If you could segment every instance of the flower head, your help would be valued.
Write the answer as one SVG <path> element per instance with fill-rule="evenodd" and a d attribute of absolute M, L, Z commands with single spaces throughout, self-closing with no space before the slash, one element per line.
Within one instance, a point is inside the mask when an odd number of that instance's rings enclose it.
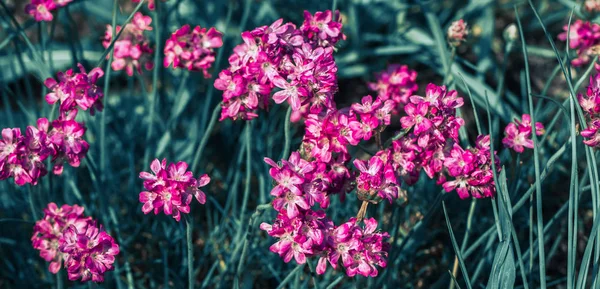
<path fill-rule="evenodd" d="M 215 48 L 220 48 L 223 44 L 222 37 L 222 33 L 212 27 L 208 30 L 197 25 L 193 30 L 186 24 L 174 32 L 166 42 L 164 50 L 165 56 L 163 64 L 166 68 L 172 64 L 174 68 L 184 68 L 193 71 L 203 71 L 204 77 L 209 78 L 208 70 L 215 61 Z"/>
<path fill-rule="evenodd" d="M 156 214 L 163 212 L 167 215 L 172 215 L 175 220 L 179 221 L 181 217 L 181 213 L 189 213 L 192 200 L 194 198 L 203 205 L 206 201 L 206 195 L 200 188 L 206 186 L 210 181 L 209 176 L 205 174 L 195 179 L 191 171 L 187 171 L 188 167 L 187 163 L 181 162 L 168 164 L 165 158 L 162 162 L 156 159 L 151 164 L 152 173 L 144 172 L 139 173 L 139 177 L 144 180 L 144 187 L 147 191 L 142 191 L 139 195 L 139 200 L 143 205 L 142 210 L 146 215 L 152 211 Z"/>

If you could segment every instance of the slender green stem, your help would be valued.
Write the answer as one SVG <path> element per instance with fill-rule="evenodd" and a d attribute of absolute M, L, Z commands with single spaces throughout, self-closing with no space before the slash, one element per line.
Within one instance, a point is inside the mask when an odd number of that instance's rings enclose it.
<path fill-rule="evenodd" d="M 304 264 L 299 264 L 295 269 L 291 271 L 285 279 L 281 282 L 277 288 L 278 289 L 284 288 L 285 285 L 292 280 L 292 278 L 296 276 L 296 274 L 304 268 Z"/>
<path fill-rule="evenodd" d="M 246 180 L 243 199 L 240 211 L 240 224 L 244 224 L 245 220 L 246 209 L 250 193 L 252 172 L 251 168 L 252 164 L 252 156 L 251 158 L 252 152 L 251 142 L 252 140 L 251 136 L 252 130 L 252 122 L 248 121 L 246 125 L 245 133 L 246 151 Z M 235 240 L 239 240 L 241 236 L 243 226 L 239 226 Z"/>
<path fill-rule="evenodd" d="M 62 270 L 59 270 L 56 274 L 56 283 L 57 289 L 63 289 L 63 285 Z"/>
<path fill-rule="evenodd" d="M 544 244 L 543 223 L 542 200 L 540 161 L 538 143 L 535 125 L 531 125 L 532 133 L 532 140 L 534 144 L 533 152 L 534 158 L 535 183 L 536 193 L 536 206 L 538 242 L 539 266 L 540 284 L 541 288 L 546 288 L 545 252 Z M 531 84 L 528 60 L 527 46 L 517 9 L 515 6 L 515 12 L 520 35 L 522 43 L 523 56 L 525 61 L 526 85 L 528 98 L 529 109 L 531 117 L 531 123 L 534 124 L 536 119 L 533 102 Z"/>
<path fill-rule="evenodd" d="M 193 265 L 194 257 L 193 251 L 192 234 L 193 227 L 191 218 L 193 217 L 189 216 L 185 216 L 186 228 L 186 235 L 187 251 L 188 259 L 187 257 L 188 275 L 188 289 L 193 289 L 194 287 Z"/>
<path fill-rule="evenodd" d="M 108 172 L 107 167 L 106 144 L 106 119 L 107 109 L 104 109 L 101 114 L 100 129 L 100 169 L 102 173 L 101 176 L 103 183 L 106 178 L 105 176 Z M 109 55 L 109 60 L 106 65 L 105 73 L 104 86 L 103 92 L 105 97 L 105 103 L 109 103 L 107 101 L 110 84 L 111 66 L 112 60 L 113 62 L 114 51 L 112 48 Z M 113 4 L 112 19 L 112 35 L 116 35 L 116 19 L 118 3 L 118 0 L 114 0 Z"/>
<path fill-rule="evenodd" d="M 290 123 L 290 119 L 292 111 L 292 107 L 290 105 L 285 116 L 284 130 L 284 134 L 285 140 L 284 149 L 282 154 L 281 159 L 287 159 L 289 155 L 291 142 Z"/>
<path fill-rule="evenodd" d="M 148 125 L 149 125 L 146 136 L 146 143 L 151 143 L 150 140 L 153 134 L 154 122 L 156 107 L 157 98 L 158 92 L 158 78 L 160 67 L 163 67 L 160 64 L 160 47 L 161 43 L 160 34 L 160 9 L 160 1 L 155 1 L 155 10 L 153 14 L 154 22 L 155 39 L 156 47 L 154 58 L 154 65 L 152 83 L 152 91 L 150 101 L 150 108 Z M 148 167 L 150 155 L 149 146 L 146 146 L 146 151 L 144 155 L 144 167 Z"/>
<path fill-rule="evenodd" d="M 196 171 L 199 163 L 200 158 L 213 129 L 216 123 L 221 107 L 221 102 L 219 102 L 215 107 L 213 110 L 211 118 L 203 136 L 201 140 L 193 160 L 191 168 L 192 168 L 192 171 Z"/>
<path fill-rule="evenodd" d="M 33 190 L 31 185 L 28 185 L 29 199 L 29 203 L 32 214 L 32 216 L 34 220 L 38 220 L 38 216 L 36 211 L 34 201 Z"/>

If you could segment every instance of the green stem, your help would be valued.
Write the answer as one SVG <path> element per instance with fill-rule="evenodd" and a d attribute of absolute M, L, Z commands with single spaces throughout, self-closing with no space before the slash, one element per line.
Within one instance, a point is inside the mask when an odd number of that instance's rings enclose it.
<path fill-rule="evenodd" d="M 185 216 L 186 226 L 186 238 L 187 248 L 188 260 L 187 258 L 188 266 L 188 289 L 193 289 L 194 287 L 193 268 L 193 264 L 194 258 L 193 251 L 192 234 L 193 226 L 191 220 L 191 216 Z"/>
<path fill-rule="evenodd" d="M 291 140 L 290 125 L 290 120 L 292 111 L 292 107 L 290 105 L 285 116 L 284 130 L 284 134 L 285 140 L 284 148 L 281 159 L 287 159 L 289 155 L 290 151 Z"/>
<path fill-rule="evenodd" d="M 251 185 L 251 179 L 252 175 L 251 164 L 252 166 L 251 160 L 252 160 L 251 156 L 252 152 L 251 143 L 251 139 L 252 125 L 251 121 L 247 121 L 245 132 L 246 152 L 246 180 L 244 194 L 240 211 L 240 224 L 243 224 L 245 222 L 245 218 L 246 208 L 248 201 Z M 239 240 L 242 232 L 242 226 L 239 226 L 236 238 L 234 239 Z"/>
<path fill-rule="evenodd" d="M 34 220 L 38 220 L 38 216 L 35 208 L 33 192 L 32 187 L 31 185 L 28 185 L 29 197 L 29 203 L 32 214 L 32 216 Z"/>
<path fill-rule="evenodd" d="M 60 269 L 56 274 L 56 283 L 57 289 L 63 289 L 63 283 L 62 272 Z"/>
<path fill-rule="evenodd" d="M 108 171 L 107 168 L 106 145 L 106 119 L 107 109 L 104 109 L 101 114 L 100 129 L 100 169 L 102 173 L 101 176 L 103 183 L 106 179 L 105 175 Z M 105 103 L 107 104 L 108 93 L 110 85 L 111 64 L 113 60 L 114 50 L 111 49 L 109 57 L 109 61 L 107 62 L 105 72 L 104 87 L 103 91 L 105 98 Z M 111 35 L 115 35 L 116 31 L 116 16 L 117 12 L 118 0 L 114 0 L 113 4 L 112 19 L 112 30 Z"/>
<path fill-rule="evenodd" d="M 157 86 L 158 80 L 159 68 L 163 65 L 160 65 L 160 57 L 161 53 L 160 48 L 161 41 L 160 36 L 159 9 L 159 1 L 155 1 L 154 21 L 154 26 L 156 47 L 155 52 L 154 58 L 154 62 L 152 91 L 150 101 L 150 109 L 148 125 L 149 125 L 147 132 L 146 139 L 146 143 L 150 143 L 150 140 L 153 134 L 154 122 L 158 90 Z M 144 167 L 148 167 L 150 155 L 149 146 L 147 146 L 146 151 L 144 155 Z"/>
<path fill-rule="evenodd" d="M 541 288 L 546 288 L 545 252 L 544 247 L 543 221 L 542 204 L 542 195 L 540 175 L 540 162 L 538 142 L 537 138 L 535 125 L 532 125 L 532 133 L 533 131 L 532 139 L 534 146 L 533 150 L 534 162 L 536 197 L 537 230 L 538 247 L 540 284 Z M 526 84 L 528 99 L 529 109 L 531 116 L 531 123 L 534 124 L 536 119 L 532 97 L 532 93 L 528 59 L 527 47 L 523 31 L 517 9 L 515 8 L 515 12 L 519 29 L 522 45 L 523 55 L 525 62 Z"/>
<path fill-rule="evenodd" d="M 192 171 L 196 171 L 199 163 L 200 158 L 213 129 L 216 123 L 217 119 L 217 117 L 221 108 L 221 102 L 219 102 L 215 107 L 213 110 L 211 118 L 209 123 L 201 140 L 193 160 L 191 168 L 192 168 Z"/>

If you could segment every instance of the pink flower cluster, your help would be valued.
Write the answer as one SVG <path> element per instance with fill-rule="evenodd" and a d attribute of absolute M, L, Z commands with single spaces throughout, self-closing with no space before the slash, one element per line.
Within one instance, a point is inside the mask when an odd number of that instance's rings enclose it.
<path fill-rule="evenodd" d="M 277 242 L 270 247 L 270 251 L 279 254 L 287 264 L 293 257 L 298 264 L 304 264 L 307 258 L 319 257 L 316 269 L 317 274 L 322 274 L 326 271 L 328 262 L 334 270 L 338 268 L 340 258 L 348 276 L 362 275 L 366 277 L 375 277 L 378 273 L 377 266 L 384 268 L 387 264 L 386 258 L 390 245 L 384 241 L 390 236 L 386 233 L 377 231 L 377 221 L 372 218 L 364 220 L 365 227 L 359 226 L 354 218 L 339 226 L 335 226 L 332 221 L 328 219 L 323 211 L 313 211 L 309 210 L 304 214 L 291 219 L 284 213 L 279 213 L 273 224 L 263 223 L 259 227 L 273 237 L 278 238 Z"/>
<path fill-rule="evenodd" d="M 97 79 L 103 76 L 105 72 L 100 68 L 94 68 L 88 74 L 82 65 L 78 63 L 78 67 L 81 73 L 75 73 L 73 69 L 69 69 L 65 72 L 58 72 L 57 76 L 58 81 L 52 78 L 46 79 L 44 83 L 50 92 L 45 97 L 48 104 L 52 105 L 59 101 L 59 112 L 62 117 L 66 117 L 71 113 L 75 113 L 79 109 L 86 110 L 90 109 L 90 113 L 93 117 L 95 110 L 102 111 L 103 107 L 102 103 L 103 93 L 101 89 L 96 84 Z"/>
<path fill-rule="evenodd" d="M 391 150 L 383 150 L 378 152 L 375 156 L 371 157 L 368 162 L 357 159 L 354 160 L 354 164 L 360 172 L 360 173 L 356 180 L 357 188 L 357 196 L 360 200 L 373 202 L 377 202 L 382 199 L 386 199 L 391 203 L 398 198 L 400 188 L 400 184 L 393 160 L 391 157 Z"/>
<path fill-rule="evenodd" d="M 460 46 L 462 42 L 466 41 L 469 32 L 467 24 L 463 19 L 459 19 L 459 20 L 453 22 L 449 27 L 447 33 L 447 37 L 450 44 L 454 46 Z"/>
<path fill-rule="evenodd" d="M 579 103 L 586 116 L 587 128 L 580 132 L 584 139 L 584 143 L 589 146 L 594 147 L 600 147 L 600 73 L 590 77 L 590 84 L 587 88 L 586 95 L 580 94 L 578 96 Z"/>
<path fill-rule="evenodd" d="M 517 119 L 513 122 L 508 124 L 505 128 L 504 132 L 505 136 L 502 140 L 503 145 L 508 148 L 512 149 L 518 153 L 522 153 L 525 147 L 528 148 L 533 149 L 534 145 L 532 139 L 531 141 L 532 129 L 531 116 L 527 114 L 522 114 L 522 122 Z M 536 121 L 535 125 L 536 135 L 541 136 L 544 132 L 544 127 L 542 123 Z"/>
<path fill-rule="evenodd" d="M 153 51 L 150 47 L 148 40 L 143 31 L 151 31 L 153 27 L 150 27 L 152 20 L 149 16 L 145 16 L 138 11 L 133 17 L 133 21 L 125 26 L 125 30 L 114 44 L 113 59 L 111 66 L 113 70 L 118 71 L 125 69 L 126 73 L 130 76 L 134 74 L 134 69 L 141 74 L 142 66 L 147 70 L 151 70 L 154 64 L 151 58 Z M 112 31 L 113 29 L 111 25 L 108 25 L 102 43 L 104 48 L 108 48 L 112 41 Z M 122 27 L 117 25 L 116 30 L 117 35 L 121 31 Z"/>
<path fill-rule="evenodd" d="M 172 63 L 174 68 L 185 68 L 191 71 L 203 71 L 205 78 L 210 78 L 208 70 L 215 61 L 215 48 L 220 48 L 223 44 L 222 37 L 222 33 L 211 27 L 209 30 L 196 26 L 192 31 L 189 25 L 186 24 L 174 32 L 166 42 L 164 50 L 165 56 L 163 63 L 165 67 L 169 67 Z"/>
<path fill-rule="evenodd" d="M 420 96 L 414 95 L 410 97 L 410 102 L 404 108 L 405 115 L 400 120 L 402 128 L 407 132 L 406 136 L 396 141 L 398 145 L 395 145 L 399 151 L 406 152 L 412 151 L 416 157 L 412 160 L 405 159 L 406 162 L 404 168 L 410 175 L 418 176 L 421 167 L 430 178 L 441 177 L 439 174 L 443 169 L 444 149 L 446 145 L 458 142 L 458 132 L 460 128 L 464 123 L 463 119 L 456 117 L 456 108 L 463 106 L 463 99 L 457 95 L 456 91 L 447 91 L 445 86 L 438 86 L 430 83 L 427 87 L 425 96 Z M 414 164 L 413 170 L 408 169 Z"/>
<path fill-rule="evenodd" d="M 586 0 L 584 3 L 584 9 L 589 13 L 596 13 L 600 12 L 600 0 Z"/>
<path fill-rule="evenodd" d="M 112 237 L 103 230 L 102 226 L 98 227 L 92 218 L 83 216 L 84 208 L 77 205 L 63 205 L 59 209 L 55 203 L 49 203 L 44 212 L 44 218 L 36 222 L 31 240 L 34 248 L 40 251 L 40 256 L 45 260 L 50 262 L 49 271 L 55 274 L 61 269 L 63 262 L 68 274 L 69 280 L 75 280 L 100 282 L 104 281 L 104 273 L 114 269 L 115 256 L 119 253 L 119 246 Z"/>
<path fill-rule="evenodd" d="M 220 121 L 228 118 L 249 120 L 257 117 L 257 110 L 261 108 L 266 109 L 269 105 L 269 99 L 274 89 L 279 89 L 273 95 L 273 100 L 278 104 L 288 101 L 294 112 L 294 121 L 309 113 L 318 113 L 326 109 L 333 108 L 333 95 L 337 89 L 336 67 L 333 57 L 333 46 L 338 41 L 345 38 L 341 31 L 338 12 L 325 11 L 315 13 L 314 17 L 309 13 L 305 13 L 305 21 L 299 30 L 293 23 L 283 23 L 283 19 L 279 19 L 269 26 L 262 26 L 241 34 L 244 43 L 234 47 L 234 54 L 229 57 L 230 68 L 222 71 L 213 86 L 223 92 L 222 111 Z"/>
<path fill-rule="evenodd" d="M 152 173 L 144 172 L 139 173 L 139 177 L 144 180 L 144 188 L 148 191 L 144 191 L 139 194 L 139 201 L 144 204 L 142 210 L 145 215 L 153 211 L 155 215 L 162 211 L 167 215 L 172 215 L 175 220 L 180 221 L 181 213 L 190 213 L 190 205 L 193 197 L 203 205 L 206 201 L 206 194 L 199 188 L 206 186 L 210 181 L 210 177 L 205 174 L 195 179 L 192 172 L 187 170 L 188 164 L 184 162 L 170 163 L 167 167 L 167 160 L 163 158 L 162 162 L 156 159 L 151 164 Z"/>
<path fill-rule="evenodd" d="M 445 180 L 443 187 L 447 193 L 455 189 L 460 198 L 464 199 L 469 197 L 480 198 L 494 197 L 495 193 L 495 185 L 493 177 L 492 163 L 490 147 L 490 139 L 489 135 L 481 135 L 477 137 L 475 148 L 465 150 L 455 143 L 449 153 L 444 157 L 443 164 L 448 174 L 454 180 Z M 494 151 L 494 158 L 497 171 L 501 170 L 498 157 Z"/>
<path fill-rule="evenodd" d="M 53 19 L 52 11 L 65 6 L 74 0 L 32 0 L 25 8 L 25 13 L 26 13 L 34 17 L 35 20 L 39 22 L 42 21 L 52 21 Z"/>
<path fill-rule="evenodd" d="M 409 97 L 413 95 L 418 90 L 418 86 L 416 82 L 417 72 L 407 67 L 409 66 L 394 64 L 388 66 L 387 70 L 376 74 L 376 82 L 369 83 L 369 88 L 378 93 L 378 97 L 384 100 L 390 99 L 394 102 L 394 106 L 393 114 L 399 114 L 403 106 L 409 102 Z"/>
<path fill-rule="evenodd" d="M 566 41 L 569 37 L 569 49 L 577 49 L 577 58 L 571 60 L 572 66 L 581 66 L 590 62 L 596 54 L 598 56 L 598 46 L 600 43 L 600 25 L 590 22 L 585 22 L 581 20 L 578 20 L 570 24 L 570 31 L 569 29 L 569 25 L 564 25 L 564 31 L 558 35 L 559 40 Z M 596 64 L 597 71 L 600 67 Z"/>
<path fill-rule="evenodd" d="M 95 68 L 88 75 L 84 70 L 83 66 L 79 65 L 81 73 L 75 73 L 70 69 L 64 73 L 58 72 L 58 82 L 50 77 L 44 82 L 51 91 L 46 95 L 46 99 L 49 104 L 59 103 L 59 117 L 51 122 L 46 118 L 39 118 L 36 126 L 28 126 L 24 135 L 19 128 L 6 128 L 2 130 L 2 139 L 0 139 L 0 181 L 13 177 L 17 185 L 21 186 L 28 183 L 36 186 L 39 179 L 47 174 L 47 169 L 44 161 L 50 157 L 53 163 L 53 174 L 61 175 L 65 162 L 74 167 L 79 167 L 82 158 L 86 155 L 90 145 L 83 139 L 86 129 L 84 124 L 75 120 L 79 109 L 85 110 L 89 109 L 91 114 L 96 110 L 102 110 L 101 100 L 103 96 L 101 89 L 95 85 L 97 78 L 103 76 L 101 68 Z"/>

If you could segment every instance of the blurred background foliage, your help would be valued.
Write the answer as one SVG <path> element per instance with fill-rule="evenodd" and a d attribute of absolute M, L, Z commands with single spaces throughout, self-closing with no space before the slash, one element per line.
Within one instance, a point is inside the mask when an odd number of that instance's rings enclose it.
<path fill-rule="evenodd" d="M 388 266 L 376 278 L 348 277 L 341 271 L 330 270 L 323 276 L 313 276 L 307 267 L 296 271 L 294 262 L 287 264 L 267 249 L 275 241 L 255 226 L 247 231 L 249 218 L 258 218 L 256 224 L 274 217 L 274 210 L 255 211 L 258 205 L 270 202 L 271 180 L 263 157 L 278 159 L 283 151 L 285 107 L 274 106 L 247 125 L 243 121 L 217 123 L 202 154 L 196 174 L 208 173 L 213 180 L 206 189 L 207 205 L 193 205 L 196 288 L 227 288 L 238 283 L 240 288 L 274 288 L 283 283 L 284 288 L 447 288 L 456 259 L 440 202 L 444 199 L 456 238 L 461 245 L 468 226 L 470 238 L 462 252 L 473 288 L 484 288 L 496 267 L 495 249 L 500 247 L 491 202 L 519 204 L 511 214 L 530 288 L 537 288 L 539 281 L 533 199 L 529 198 L 534 180 L 532 153 L 518 157 L 507 150 L 498 151 L 508 180 L 508 200 L 460 200 L 455 193 L 443 194 L 442 189 L 426 177 L 408 190 L 408 200 L 391 206 L 385 202 L 369 208 L 368 215 L 379 218 L 381 229 L 392 234 Z M 163 43 L 172 31 L 185 24 L 215 27 L 224 33 L 224 46 L 218 50 L 218 58 L 212 70 L 213 78 L 225 66 L 233 47 L 241 42 L 240 32 L 271 23 L 279 18 L 301 25 L 304 9 L 313 12 L 335 8 L 341 11 L 347 40 L 341 42 L 335 55 L 339 78 L 338 107 L 344 107 L 370 93 L 366 84 L 390 63 L 405 64 L 418 72 L 419 94 L 431 82 L 441 85 L 446 77 L 466 100 L 461 113 L 467 124 L 466 136 L 473 142 L 477 135 L 471 101 L 475 102 L 484 132 L 490 124 L 497 150 L 506 123 L 528 111 L 521 41 L 509 42 L 502 36 L 505 28 L 516 21 L 515 6 L 519 12 L 528 46 L 532 91 L 563 101 L 569 96 L 564 76 L 559 72 L 556 57 L 527 1 L 487 0 L 457 1 L 396 1 L 344 0 L 332 1 L 222 0 L 212 1 L 170 0 L 160 3 L 159 16 L 153 19 L 152 26 L 160 25 L 160 39 L 149 33 L 153 44 Z M 167 216 L 144 216 L 137 196 L 143 185 L 137 174 L 148 169 L 149 160 L 155 157 L 192 162 L 214 109 L 222 97 L 212 86 L 213 79 L 203 79 L 202 74 L 164 68 L 158 63 L 157 98 L 152 107 L 153 78 L 151 71 L 129 77 L 123 72 L 111 72 L 110 89 L 105 96 L 108 154 L 102 159 L 98 144 L 101 117 L 80 115 L 88 127 L 86 138 L 92 147 L 80 168 L 65 167 L 64 175 L 47 177 L 36 187 L 17 187 L 10 181 L 0 182 L 0 288 L 52 288 L 56 280 L 29 241 L 34 221 L 28 199 L 39 215 L 48 202 L 84 205 L 87 213 L 100 221 L 122 246 L 114 272 L 109 273 L 105 282 L 91 288 L 183 288 L 186 283 L 186 251 L 184 225 Z M 24 127 L 49 114 L 51 109 L 44 101 L 45 89 L 40 80 L 81 63 L 89 70 L 98 63 L 104 50 L 100 41 L 112 17 L 113 0 L 76 0 L 56 13 L 54 22 L 39 24 L 22 12 L 27 0 L 0 0 L 4 2 L 0 24 L 0 127 Z M 570 159 L 563 145 L 569 137 L 568 119 L 562 119 L 549 129 L 539 154 L 544 172 L 543 190 L 544 236 L 548 287 L 564 288 L 567 254 L 565 205 L 569 197 Z M 554 41 L 568 21 L 572 6 L 581 4 L 570 0 L 533 1 Z M 578 256 L 582 256 L 595 214 L 590 199 L 588 165 L 581 161 Z M 452 55 L 444 39 L 447 26 L 463 17 L 472 29 L 469 40 Z M 335 199 L 327 214 L 338 224 L 355 215 L 361 203 L 351 194 L 344 203 Z M 554 102 L 536 101 L 537 119 L 547 126 L 559 112 Z M 117 23 L 123 23 L 137 4 L 124 0 L 118 0 Z M 241 137 L 246 126 L 251 126 L 251 168 L 243 160 L 247 140 Z M 292 124 L 292 151 L 297 149 L 305 129 L 299 124 Z M 19 29 L 42 56 L 50 71 L 45 71 L 35 58 Z M 573 79 L 586 81 L 585 69 L 571 71 Z M 400 128 L 396 118 L 384 137 L 389 137 Z M 247 255 L 239 267 L 244 242 L 248 242 Z M 489 98 L 490 123 L 486 115 L 486 92 Z M 459 269 L 456 278 L 461 286 L 466 286 Z M 524 286 L 519 273 L 514 288 Z M 72 289 L 88 285 L 67 282 Z M 575 18 L 588 17 L 575 8 Z M 249 187 L 249 199 L 244 203 L 245 187 Z M 470 225 L 466 213 L 475 209 Z M 563 58 L 564 43 L 557 43 Z M 141 11 L 152 16 L 145 4 Z M 21 28 L 10 21 L 13 16 Z M 465 84 L 473 95 L 469 99 Z"/>

